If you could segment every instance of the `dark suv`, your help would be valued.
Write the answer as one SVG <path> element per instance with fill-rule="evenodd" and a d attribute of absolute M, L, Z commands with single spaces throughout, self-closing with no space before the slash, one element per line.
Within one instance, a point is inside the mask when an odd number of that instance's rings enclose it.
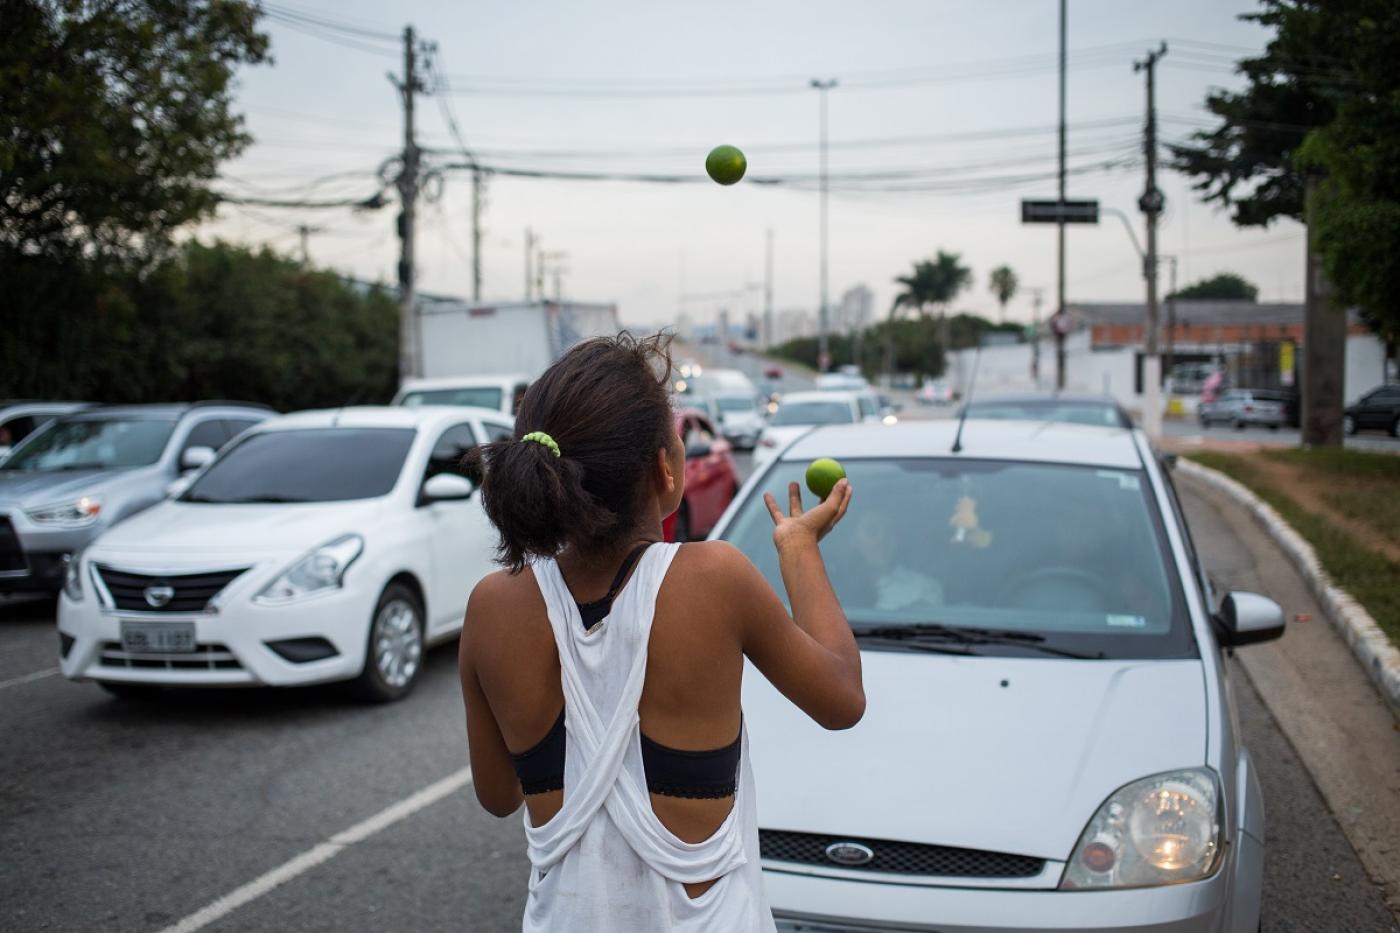
<path fill-rule="evenodd" d="M 1380 386 L 1344 410 L 1344 433 L 1351 435 L 1363 430 L 1382 430 L 1400 439 L 1400 383 Z"/>
<path fill-rule="evenodd" d="M 0 465 L 0 592 L 57 591 L 63 585 L 65 569 L 72 555 L 108 527 L 164 499 L 171 481 L 208 463 L 229 439 L 276 413 L 269 408 L 239 402 L 202 402 L 191 404 L 159 404 L 93 407 L 59 418 L 27 437 Z"/>

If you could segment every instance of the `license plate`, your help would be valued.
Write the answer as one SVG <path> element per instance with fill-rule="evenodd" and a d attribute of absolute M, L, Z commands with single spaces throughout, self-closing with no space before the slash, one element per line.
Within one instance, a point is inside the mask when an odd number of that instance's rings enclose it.
<path fill-rule="evenodd" d="M 131 653 L 190 653 L 196 650 L 194 622 L 155 622 L 121 621 L 121 641 L 124 650 Z"/>

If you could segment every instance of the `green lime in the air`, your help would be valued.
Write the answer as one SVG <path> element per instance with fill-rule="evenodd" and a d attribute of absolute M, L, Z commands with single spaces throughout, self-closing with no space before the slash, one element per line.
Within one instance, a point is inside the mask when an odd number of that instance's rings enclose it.
<path fill-rule="evenodd" d="M 823 500 L 827 498 L 839 480 L 846 478 L 846 472 L 838 461 L 828 458 L 820 458 L 813 461 L 808 467 L 805 474 L 806 484 L 810 491 Z"/>
<path fill-rule="evenodd" d="M 729 145 L 720 145 L 711 150 L 706 159 L 706 171 L 714 181 L 722 185 L 732 185 L 741 180 L 745 173 L 747 165 L 746 157 L 739 148 Z"/>

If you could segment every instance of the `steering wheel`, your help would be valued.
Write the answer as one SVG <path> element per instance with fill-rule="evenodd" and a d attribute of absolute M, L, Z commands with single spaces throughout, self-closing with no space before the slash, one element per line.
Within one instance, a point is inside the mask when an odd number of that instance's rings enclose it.
<path fill-rule="evenodd" d="M 1101 579 L 1090 573 L 1079 569 L 1063 567 L 1049 567 L 1032 571 L 1017 578 L 1009 586 L 1012 602 L 1022 608 L 1033 608 L 1047 598 L 1054 600 L 1059 607 L 1074 610 L 1102 611 L 1109 600 Z"/>

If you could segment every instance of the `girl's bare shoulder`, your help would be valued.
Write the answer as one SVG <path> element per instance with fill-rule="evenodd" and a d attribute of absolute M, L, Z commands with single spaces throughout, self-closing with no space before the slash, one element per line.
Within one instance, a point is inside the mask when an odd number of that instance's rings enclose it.
<path fill-rule="evenodd" d="M 505 570 L 500 570 L 487 575 L 478 582 L 470 595 L 466 613 L 465 626 L 467 630 L 487 628 L 533 610 L 543 610 L 544 602 L 531 570 L 526 569 L 516 573 Z"/>

